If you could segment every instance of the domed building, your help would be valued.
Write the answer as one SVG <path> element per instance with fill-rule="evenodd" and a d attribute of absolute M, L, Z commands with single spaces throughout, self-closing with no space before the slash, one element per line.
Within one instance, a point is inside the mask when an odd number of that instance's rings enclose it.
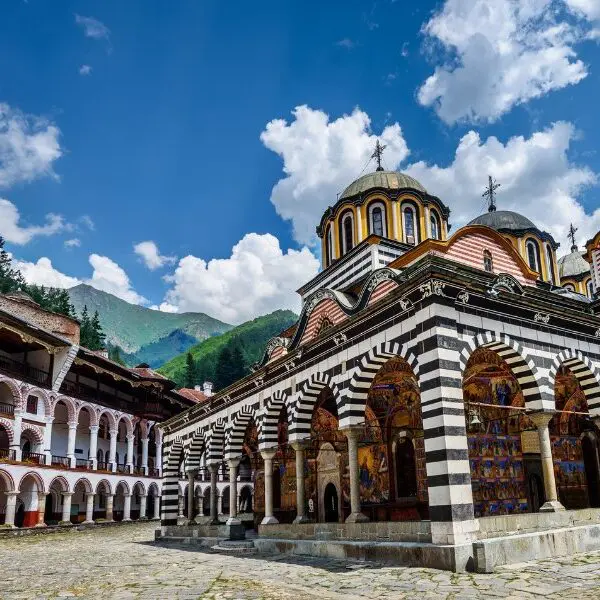
<path fill-rule="evenodd" d="M 566 289 L 586 296 L 591 299 L 593 296 L 593 289 L 591 275 L 590 265 L 584 258 L 585 252 L 579 251 L 576 245 L 572 245 L 570 253 L 560 258 L 558 261 L 559 274 L 561 286 Z"/>
<path fill-rule="evenodd" d="M 549 233 L 540 230 L 526 217 L 516 212 L 503 210 L 497 211 L 492 203 L 488 212 L 472 220 L 468 225 L 481 225 L 492 228 L 500 233 L 510 241 L 532 270 L 538 273 L 541 280 L 554 285 L 560 285 L 557 276 L 556 249 L 560 246 Z"/>

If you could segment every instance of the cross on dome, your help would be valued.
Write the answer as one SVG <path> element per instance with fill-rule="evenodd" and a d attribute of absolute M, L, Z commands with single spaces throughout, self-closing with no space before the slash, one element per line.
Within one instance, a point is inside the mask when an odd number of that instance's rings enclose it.
<path fill-rule="evenodd" d="M 381 164 L 382 155 L 387 146 L 385 145 L 381 145 L 378 139 L 377 138 L 375 149 L 371 157 L 376 159 L 378 164 L 376 171 L 382 171 L 384 170 Z"/>
<path fill-rule="evenodd" d="M 569 230 L 568 237 L 571 241 L 571 252 L 574 252 L 578 250 L 577 244 L 576 243 L 575 234 L 578 230 L 578 228 L 575 228 L 571 222 Z"/>
<path fill-rule="evenodd" d="M 488 185 L 485 192 L 481 196 L 485 198 L 487 197 L 489 202 L 488 207 L 488 212 L 492 212 L 496 211 L 496 206 L 495 199 L 496 191 L 501 185 L 494 180 L 490 174 L 488 177 Z"/>

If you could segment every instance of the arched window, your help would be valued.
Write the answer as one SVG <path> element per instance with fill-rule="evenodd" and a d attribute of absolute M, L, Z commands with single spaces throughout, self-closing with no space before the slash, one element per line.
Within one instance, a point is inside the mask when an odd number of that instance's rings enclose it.
<path fill-rule="evenodd" d="M 333 258 L 333 242 L 332 229 L 329 224 L 326 229 L 325 240 L 326 262 L 326 266 L 331 265 Z"/>
<path fill-rule="evenodd" d="M 431 211 L 430 216 L 430 234 L 432 239 L 437 240 L 441 240 L 440 229 L 440 224 L 439 219 L 437 215 L 434 211 Z"/>
<path fill-rule="evenodd" d="M 540 268 L 539 249 L 538 244 L 534 241 L 530 239 L 526 243 L 526 247 L 528 262 L 529 266 L 533 271 L 540 272 Z"/>
<path fill-rule="evenodd" d="M 575 287 L 571 284 L 566 284 L 562 286 L 564 287 L 563 288 L 570 291 L 575 291 Z"/>
<path fill-rule="evenodd" d="M 406 205 L 403 210 L 402 217 L 403 217 L 404 239 L 405 243 L 412 245 L 416 245 L 418 243 L 417 224 L 417 217 L 415 208 L 410 205 Z"/>
<path fill-rule="evenodd" d="M 586 282 L 586 286 L 587 294 L 590 299 L 592 299 L 594 295 L 593 291 L 593 287 L 592 280 L 590 279 Z"/>
<path fill-rule="evenodd" d="M 351 250 L 354 244 L 354 228 L 353 217 L 352 213 L 348 212 L 342 217 L 341 224 L 341 239 L 342 255 L 346 253 Z"/>
<path fill-rule="evenodd" d="M 554 258 L 551 246 L 548 244 L 546 244 L 546 255 L 548 267 L 548 271 L 551 283 L 556 285 L 556 279 L 554 265 Z"/>
<path fill-rule="evenodd" d="M 369 206 L 369 230 L 370 234 L 374 234 L 380 236 L 386 236 L 385 207 L 382 203 L 378 202 L 379 203 L 374 203 Z"/>
<path fill-rule="evenodd" d="M 484 250 L 483 254 L 483 258 L 484 270 L 488 272 L 493 272 L 493 258 L 491 252 L 488 250 Z"/>

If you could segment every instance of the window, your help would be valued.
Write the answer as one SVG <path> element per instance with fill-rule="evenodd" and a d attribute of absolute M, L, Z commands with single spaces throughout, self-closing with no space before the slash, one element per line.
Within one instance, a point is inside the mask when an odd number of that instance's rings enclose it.
<path fill-rule="evenodd" d="M 404 240 L 407 244 L 414 245 L 418 243 L 416 228 L 416 212 L 414 207 L 410 206 L 406 206 L 403 211 L 404 236 Z"/>
<path fill-rule="evenodd" d="M 592 280 L 590 279 L 586 282 L 586 286 L 587 294 L 590 299 L 592 299 L 594 295 L 593 288 Z"/>
<path fill-rule="evenodd" d="M 540 271 L 539 248 L 536 242 L 531 239 L 527 241 L 526 246 L 527 255 L 529 267 L 533 270 L 539 273 Z"/>
<path fill-rule="evenodd" d="M 326 261 L 326 266 L 328 266 L 332 263 L 333 257 L 333 242 L 332 229 L 329 224 L 326 229 L 325 241 Z"/>
<path fill-rule="evenodd" d="M 354 244 L 353 225 L 353 217 L 351 213 L 347 213 L 342 217 L 341 226 L 341 240 L 342 254 L 346 254 L 347 252 L 351 250 Z"/>
<path fill-rule="evenodd" d="M 432 211 L 430 214 L 430 228 L 431 238 L 435 240 L 441 239 L 440 232 L 440 226 L 438 217 L 436 213 Z"/>
<path fill-rule="evenodd" d="M 379 203 L 374 203 L 369 206 L 369 229 L 370 233 L 380 236 L 386 236 L 385 217 L 385 208 L 383 204 L 378 202 Z"/>
<path fill-rule="evenodd" d="M 38 406 L 38 400 L 37 396 L 29 395 L 27 399 L 27 405 L 26 412 L 32 414 L 37 414 Z"/>
<path fill-rule="evenodd" d="M 491 252 L 488 250 L 484 250 L 483 254 L 483 258 L 484 270 L 488 272 L 493 272 L 493 260 Z"/>
<path fill-rule="evenodd" d="M 575 292 L 575 287 L 571 284 L 565 284 L 563 287 L 564 289 Z"/>
<path fill-rule="evenodd" d="M 556 279 L 554 267 L 554 259 L 552 249 L 550 245 L 546 243 L 546 251 L 549 277 L 552 284 L 556 284 Z"/>

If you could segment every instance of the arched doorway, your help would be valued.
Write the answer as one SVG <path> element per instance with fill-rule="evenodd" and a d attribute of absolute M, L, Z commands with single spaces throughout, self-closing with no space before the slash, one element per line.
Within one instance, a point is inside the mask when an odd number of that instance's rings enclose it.
<path fill-rule="evenodd" d="M 338 493 L 335 485 L 330 482 L 325 486 L 323 502 L 324 508 L 324 518 L 325 522 L 339 522 L 339 506 Z"/>
<path fill-rule="evenodd" d="M 24 476 L 19 485 L 19 492 L 17 500 L 17 507 L 15 521 L 16 527 L 32 527 L 36 525 L 38 521 L 39 499 L 40 492 L 44 491 L 43 483 L 40 477 L 35 473 L 29 473 Z"/>
<path fill-rule="evenodd" d="M 588 498 L 591 507 L 600 507 L 600 482 L 598 460 L 598 445 L 597 438 L 592 434 L 582 436 L 582 451 L 584 463 L 584 469 L 586 477 L 588 489 Z"/>
<path fill-rule="evenodd" d="M 12 479 L 10 475 L 4 471 L 0 471 L 0 524 L 5 524 L 7 501 L 7 493 L 14 490 L 14 484 Z"/>
<path fill-rule="evenodd" d="M 8 458 L 10 455 L 10 442 L 11 438 L 9 435 L 9 431 L 6 425 L 0 423 L 0 458 Z"/>
<path fill-rule="evenodd" d="M 249 513 L 253 512 L 252 497 L 252 488 L 248 486 L 244 486 L 240 491 L 239 512 L 242 513 Z"/>
<path fill-rule="evenodd" d="M 111 489 L 108 481 L 104 480 L 97 485 L 95 497 L 94 515 L 93 520 L 104 519 L 108 519 L 107 511 L 108 503 L 108 497 L 111 493 Z"/>
<path fill-rule="evenodd" d="M 411 439 L 407 437 L 401 437 L 396 443 L 394 456 L 395 462 L 396 489 L 399 496 L 408 498 L 417 496 L 417 476 L 414 444 Z"/>

